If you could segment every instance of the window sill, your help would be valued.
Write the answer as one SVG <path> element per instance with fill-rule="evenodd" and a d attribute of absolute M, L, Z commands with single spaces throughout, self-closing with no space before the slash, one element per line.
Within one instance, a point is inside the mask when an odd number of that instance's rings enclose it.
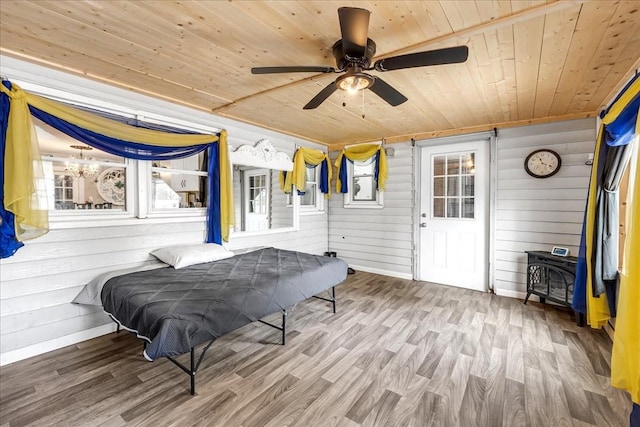
<path fill-rule="evenodd" d="M 287 228 L 282 228 L 270 230 L 255 231 L 251 231 L 247 232 L 248 231 L 231 232 L 229 236 L 229 241 L 241 238 L 268 235 L 284 233 L 298 231 L 297 227 L 285 227 Z"/>
<path fill-rule="evenodd" d="M 343 207 L 346 209 L 383 209 L 385 205 L 375 204 L 345 204 Z"/>
<path fill-rule="evenodd" d="M 311 209 L 307 210 L 300 210 L 299 215 L 302 216 L 318 215 L 322 215 L 326 213 L 325 210 Z"/>
<path fill-rule="evenodd" d="M 54 218 L 50 220 L 50 230 L 107 227 L 116 226 L 125 226 L 151 224 L 176 223 L 183 222 L 197 222 L 206 221 L 204 215 L 195 216 L 191 215 L 187 216 L 183 215 L 163 216 L 156 216 L 145 218 L 138 218 L 126 213 L 119 215 L 101 215 L 89 218 L 85 217 L 81 218 L 76 217 Z"/>

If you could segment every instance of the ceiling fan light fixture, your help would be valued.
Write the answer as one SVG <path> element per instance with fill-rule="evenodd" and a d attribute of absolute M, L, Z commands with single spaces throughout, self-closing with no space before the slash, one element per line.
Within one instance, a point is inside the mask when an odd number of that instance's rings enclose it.
<path fill-rule="evenodd" d="M 336 85 L 338 89 L 343 90 L 350 94 L 355 94 L 362 90 L 366 89 L 373 85 L 374 78 L 364 73 L 353 73 L 340 76 L 336 81 Z"/>

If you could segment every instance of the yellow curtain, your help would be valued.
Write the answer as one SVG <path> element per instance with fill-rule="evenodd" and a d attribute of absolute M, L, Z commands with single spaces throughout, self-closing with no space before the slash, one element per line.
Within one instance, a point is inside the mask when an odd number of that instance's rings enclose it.
<path fill-rule="evenodd" d="M 292 189 L 292 185 L 295 185 L 297 190 L 304 192 L 306 189 L 306 164 L 316 166 L 326 159 L 327 163 L 328 183 L 330 183 L 332 176 L 332 170 L 328 154 L 319 150 L 303 147 L 299 147 L 294 154 L 294 165 L 292 173 L 286 173 L 286 179 L 284 179 L 284 174 L 281 174 L 280 181 L 281 187 L 285 193 L 290 193 Z M 330 192 L 325 195 L 326 199 L 330 197 Z"/>
<path fill-rule="evenodd" d="M 594 161 L 592 168 L 588 199 L 586 223 L 586 242 L 593 242 L 594 228 L 596 213 L 596 198 L 598 182 L 597 175 L 599 161 L 606 161 L 599 158 L 600 147 L 605 143 L 604 138 L 604 127 L 614 121 L 634 99 L 640 92 L 640 79 L 636 79 L 615 102 L 610 108 L 606 115 L 602 118 L 602 122 L 599 130 L 595 148 Z M 587 296 L 586 301 L 587 308 L 586 319 L 588 324 L 595 328 L 602 328 L 610 318 L 610 314 L 606 294 L 603 294 L 598 297 L 593 296 L 593 283 L 591 273 L 593 269 L 591 258 L 593 253 L 593 245 L 589 243 L 586 246 L 587 278 Z M 636 134 L 639 130 L 638 125 L 636 123 Z"/>
<path fill-rule="evenodd" d="M 336 192 L 341 193 L 342 183 L 340 177 L 341 173 L 342 161 L 343 156 L 346 156 L 349 160 L 356 161 L 364 161 L 372 157 L 378 152 L 380 152 L 378 170 L 379 168 L 378 181 L 378 188 L 380 191 L 384 191 L 388 174 L 388 169 L 386 156 L 384 148 L 380 145 L 372 144 L 366 144 L 343 149 L 340 153 L 334 165 L 338 168 L 338 172 L 336 182 Z"/>
<path fill-rule="evenodd" d="M 48 206 L 40 204 L 45 198 L 38 198 L 37 187 L 43 176 L 39 149 L 34 127 L 28 107 L 28 95 L 15 84 L 10 91 L 0 84 L 0 89 L 9 96 L 11 101 L 6 138 L 4 170 L 4 201 L 5 209 L 15 215 L 15 224 L 16 240 L 21 241 L 36 238 L 45 234 L 49 231 L 48 215 Z"/>
<path fill-rule="evenodd" d="M 607 295 L 603 294 L 596 298 L 593 294 L 593 282 L 591 273 L 594 269 L 592 260 L 593 248 L 593 240 L 595 231 L 596 201 L 598 182 L 597 175 L 599 161 L 605 161 L 599 155 L 602 144 L 604 144 L 604 124 L 602 124 L 599 130 L 594 154 L 594 158 L 591 173 L 591 184 L 589 188 L 586 221 L 586 259 L 587 267 L 586 288 L 587 292 L 586 305 L 587 306 L 586 319 L 587 323 L 593 328 L 602 328 L 610 318 L 610 314 L 608 306 Z"/>
<path fill-rule="evenodd" d="M 177 147 L 208 144 L 217 140 L 217 136 L 213 134 L 176 134 L 136 127 L 98 116 L 92 113 L 80 110 L 46 98 L 24 92 L 29 105 L 82 128 L 117 139 L 155 146 L 166 146 Z"/>
<path fill-rule="evenodd" d="M 114 138 L 154 146 L 167 146 L 180 147 L 207 144 L 218 141 L 219 145 L 221 216 L 222 237 L 228 239 L 229 227 L 234 221 L 228 152 L 226 141 L 226 131 L 223 139 L 215 135 L 176 134 L 135 127 L 104 118 L 24 91 L 15 83 L 10 90 L 0 84 L 0 90 L 11 98 L 11 104 L 5 151 L 5 209 L 16 216 L 16 235 L 19 241 L 40 236 L 48 231 L 48 217 L 47 208 L 35 207 L 37 175 L 37 171 L 42 169 L 41 161 L 29 108 L 31 106 L 82 128 Z"/>
<path fill-rule="evenodd" d="M 219 146 L 219 163 L 220 195 L 221 233 L 223 241 L 228 241 L 231 226 L 235 224 L 235 214 L 233 196 L 231 177 L 231 166 L 228 154 L 227 131 L 223 129 L 220 133 L 220 137 L 218 142 Z"/>
<path fill-rule="evenodd" d="M 638 260 L 638 251 L 640 244 L 640 147 L 636 147 L 635 169 L 631 169 L 635 174 L 629 177 L 629 190 L 627 196 L 627 213 L 626 217 L 627 231 L 624 247 L 624 253 L 620 279 L 620 290 L 618 298 L 617 314 L 612 354 L 611 382 L 613 386 L 629 391 L 633 402 L 640 405 L 640 264 Z M 636 133 L 635 144 L 640 144 L 640 110 L 636 124 Z"/>

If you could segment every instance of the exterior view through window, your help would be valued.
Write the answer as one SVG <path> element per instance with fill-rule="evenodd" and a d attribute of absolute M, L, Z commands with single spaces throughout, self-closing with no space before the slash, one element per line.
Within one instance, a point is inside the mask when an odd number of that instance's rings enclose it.
<path fill-rule="evenodd" d="M 475 156 L 473 152 L 459 153 L 433 156 L 432 218 L 475 218 L 475 190 L 474 186 L 475 174 Z"/>

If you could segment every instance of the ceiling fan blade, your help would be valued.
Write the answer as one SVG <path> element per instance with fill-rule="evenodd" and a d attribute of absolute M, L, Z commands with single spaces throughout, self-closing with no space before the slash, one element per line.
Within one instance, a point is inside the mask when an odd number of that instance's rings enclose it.
<path fill-rule="evenodd" d="M 377 71 L 389 71 L 393 70 L 417 67 L 465 62 L 468 57 L 468 46 L 454 47 L 403 55 L 382 59 L 375 62 L 374 67 Z"/>
<path fill-rule="evenodd" d="M 407 98 L 383 80 L 376 76 L 373 85 L 369 87 L 369 89 L 388 103 L 393 106 L 399 105 L 407 101 Z"/>
<path fill-rule="evenodd" d="M 342 37 L 342 45 L 344 54 L 350 57 L 357 58 L 364 57 L 367 44 L 368 31 L 370 12 L 366 9 L 346 7 L 340 7 L 338 11 L 339 18 Z"/>
<path fill-rule="evenodd" d="M 323 89 L 310 101 L 302 108 L 306 110 L 309 109 L 315 109 L 323 102 L 332 94 L 337 90 L 337 86 L 335 82 L 332 82 Z"/>
<path fill-rule="evenodd" d="M 281 73 L 304 72 L 329 73 L 335 72 L 335 69 L 331 67 L 317 66 L 276 66 L 272 67 L 255 67 L 251 69 L 251 74 L 268 74 Z"/>

